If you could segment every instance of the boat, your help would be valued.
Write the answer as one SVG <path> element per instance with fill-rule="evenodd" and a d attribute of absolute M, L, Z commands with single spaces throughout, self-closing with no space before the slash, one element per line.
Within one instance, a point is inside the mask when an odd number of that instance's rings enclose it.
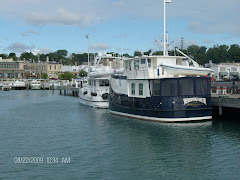
<path fill-rule="evenodd" d="M 19 80 L 15 81 L 12 85 L 12 86 L 15 90 L 20 89 L 26 89 L 26 83 L 25 82 L 21 80 Z"/>
<path fill-rule="evenodd" d="M 32 90 L 40 90 L 41 88 L 41 82 L 37 80 L 32 80 L 30 84 L 31 91 Z"/>
<path fill-rule="evenodd" d="M 50 89 L 58 89 L 60 86 L 60 82 L 57 80 L 51 80 L 49 83 Z"/>
<path fill-rule="evenodd" d="M 123 73 L 119 74 L 115 73 L 111 75 L 110 81 L 109 100 L 109 110 L 111 114 L 133 118 L 142 120 L 146 120 L 158 122 L 181 122 L 209 120 L 212 119 L 211 94 L 210 91 L 211 87 L 210 82 L 210 77 L 204 77 L 213 71 L 208 68 L 201 68 L 197 62 L 190 58 L 179 50 L 176 51 L 181 52 L 182 56 L 169 56 L 166 47 L 167 40 L 165 37 L 165 27 L 164 29 L 164 39 L 166 39 L 162 56 L 158 55 L 154 55 L 130 58 L 124 60 L 125 70 Z M 164 0 L 164 9 L 165 7 L 165 3 L 171 0 Z"/>
<path fill-rule="evenodd" d="M 108 108 L 109 106 L 108 96 L 109 92 L 109 79 L 112 73 L 116 72 L 121 73 L 119 72 L 123 72 L 124 69 L 116 68 L 113 67 L 118 67 L 114 65 L 118 65 L 120 66 L 121 57 L 114 57 L 110 54 L 108 54 L 102 55 L 101 53 L 95 58 L 94 63 L 94 64 L 88 71 L 88 76 L 87 78 L 83 78 L 80 82 L 79 91 L 79 102 L 82 104 L 98 108 Z"/>

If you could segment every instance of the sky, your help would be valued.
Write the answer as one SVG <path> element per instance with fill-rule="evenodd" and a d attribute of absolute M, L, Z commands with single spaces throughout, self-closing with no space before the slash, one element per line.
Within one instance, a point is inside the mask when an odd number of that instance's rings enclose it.
<path fill-rule="evenodd" d="M 44 53 L 54 52 L 61 49 L 67 50 L 69 54 L 74 53 L 83 53 L 88 51 L 88 40 L 85 36 L 89 33 L 89 42 L 90 52 L 111 52 L 126 53 L 133 55 L 134 51 L 139 51 L 144 52 L 150 49 L 153 51 L 163 50 L 162 42 L 163 38 L 163 0 L 50 0 L 0 0 L 0 54 L 14 52 L 18 55 L 23 52 Z M 215 45 L 223 45 L 240 44 L 240 1 L 238 0 L 180 0 L 174 0 L 166 4 L 166 29 L 168 32 L 169 42 L 171 42 L 170 48 L 177 46 L 181 48 L 180 43 L 182 36 L 184 40 L 183 48 L 193 44 L 209 48 Z"/>

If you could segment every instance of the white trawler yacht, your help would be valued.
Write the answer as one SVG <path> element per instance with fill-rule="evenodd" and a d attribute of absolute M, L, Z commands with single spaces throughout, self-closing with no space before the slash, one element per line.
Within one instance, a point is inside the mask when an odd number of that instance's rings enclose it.
<path fill-rule="evenodd" d="M 94 62 L 94 66 L 90 67 L 88 71 L 88 75 L 87 80 L 86 82 L 82 81 L 80 82 L 79 93 L 79 101 L 82 105 L 83 104 L 98 108 L 108 108 L 109 106 L 108 96 L 109 90 L 109 79 L 112 73 L 117 72 L 117 73 L 122 72 L 123 72 L 122 65 L 122 58 L 120 57 L 114 57 L 110 54 L 106 54 L 104 55 L 100 54 L 95 58 Z"/>
<path fill-rule="evenodd" d="M 32 90 L 40 90 L 41 88 L 41 82 L 38 80 L 32 80 L 30 84 L 31 91 Z"/>
<path fill-rule="evenodd" d="M 109 107 L 110 113 L 123 116 L 139 119 L 162 122 L 174 122 L 207 120 L 212 118 L 212 113 L 210 87 L 210 78 L 204 76 L 212 72 L 212 70 L 207 68 L 200 68 L 196 61 L 190 58 L 180 51 L 183 56 L 168 56 L 166 48 L 167 39 L 165 37 L 165 13 L 164 15 L 164 45 L 163 56 L 153 56 L 135 57 L 130 59 L 124 60 L 125 70 L 122 74 L 112 74 L 110 81 L 109 100 Z M 164 0 L 164 13 L 166 2 L 170 2 L 170 0 Z"/>

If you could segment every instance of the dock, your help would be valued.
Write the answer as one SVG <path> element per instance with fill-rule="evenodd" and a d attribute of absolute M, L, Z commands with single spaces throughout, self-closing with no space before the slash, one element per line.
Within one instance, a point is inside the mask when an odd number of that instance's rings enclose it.
<path fill-rule="evenodd" d="M 72 87 L 66 86 L 62 86 L 58 88 L 60 89 L 59 90 L 60 94 L 69 95 L 75 96 L 78 97 L 79 89 L 78 87 Z"/>
<path fill-rule="evenodd" d="M 212 99 L 211 97 L 212 102 L 212 106 L 214 106 L 218 108 L 218 111 L 220 116 L 223 115 L 223 108 L 230 108 L 239 109 L 240 107 L 240 94 L 235 94 L 231 95 L 227 94 L 223 95 L 212 94 Z"/>

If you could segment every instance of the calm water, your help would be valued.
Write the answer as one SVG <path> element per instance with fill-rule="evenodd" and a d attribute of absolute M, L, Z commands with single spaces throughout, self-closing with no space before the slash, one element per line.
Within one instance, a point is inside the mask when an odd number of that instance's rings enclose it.
<path fill-rule="evenodd" d="M 163 124 L 129 119 L 110 115 L 107 110 L 94 109 L 79 104 L 77 97 L 64 96 L 52 91 L 10 91 L 8 92 L 0 91 L 0 179 L 115 179 L 210 179 L 240 179 L 240 121 L 218 120 L 203 123 Z M 43 159 L 43 163 L 27 163 L 27 158 L 38 157 Z M 22 157 L 20 164 L 19 157 Z M 62 158 L 66 160 L 62 162 Z"/>

